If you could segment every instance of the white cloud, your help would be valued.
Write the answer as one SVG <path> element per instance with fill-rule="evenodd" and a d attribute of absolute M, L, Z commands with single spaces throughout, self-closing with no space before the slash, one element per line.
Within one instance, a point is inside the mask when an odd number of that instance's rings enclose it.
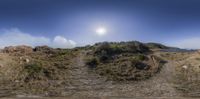
<path fill-rule="evenodd" d="M 26 45 L 34 47 L 35 46 L 47 45 L 51 47 L 58 48 L 70 48 L 75 47 L 76 43 L 75 42 L 71 40 L 67 40 L 67 39 L 61 36 L 56 36 L 53 41 L 49 38 L 40 36 L 34 36 L 27 33 L 25 33 L 16 28 L 8 30 L 3 30 L 3 31 L 0 35 L 0 48 L 2 48 L 8 46 L 9 46 Z"/>
<path fill-rule="evenodd" d="M 70 48 L 72 48 L 76 46 L 76 43 L 75 42 L 71 40 L 67 40 L 67 39 L 61 36 L 56 36 L 53 41 L 53 46 L 57 48 L 67 48 L 65 47 Z"/>
<path fill-rule="evenodd" d="M 193 49 L 200 49 L 200 42 L 199 44 L 200 40 L 200 37 L 193 37 L 195 38 L 190 38 L 184 39 L 176 43 L 175 46 L 182 48 Z"/>

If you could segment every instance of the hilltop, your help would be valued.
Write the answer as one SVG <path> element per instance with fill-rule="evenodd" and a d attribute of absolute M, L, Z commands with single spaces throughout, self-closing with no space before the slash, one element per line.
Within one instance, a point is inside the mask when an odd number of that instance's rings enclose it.
<path fill-rule="evenodd" d="M 159 97 L 163 96 L 170 97 L 193 96 L 199 96 L 200 88 L 199 89 L 200 55 L 198 51 L 178 52 L 162 51 L 165 50 L 170 50 L 175 48 L 156 43 L 143 43 L 136 41 L 131 41 L 129 42 L 107 42 L 97 43 L 91 46 L 79 47 L 71 49 L 56 49 L 45 46 L 38 46 L 34 48 L 27 46 L 12 46 L 2 49 L 0 55 L 0 77 L 1 81 L 0 92 L 0 97 L 7 96 L 29 95 L 48 96 L 54 96 L 77 97 L 81 96 L 92 97 L 126 96 L 131 97 Z"/>

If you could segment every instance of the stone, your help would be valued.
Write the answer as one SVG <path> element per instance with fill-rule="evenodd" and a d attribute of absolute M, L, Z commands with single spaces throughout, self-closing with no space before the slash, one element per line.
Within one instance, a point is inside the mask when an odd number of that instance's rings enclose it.
<path fill-rule="evenodd" d="M 25 59 L 26 63 L 29 63 L 31 61 L 29 59 Z"/>
<path fill-rule="evenodd" d="M 54 49 L 47 46 L 38 46 L 34 48 L 33 51 L 38 52 L 43 52 L 47 54 L 51 54 L 55 53 Z"/>
<path fill-rule="evenodd" d="M 188 66 L 185 65 L 181 67 L 186 70 L 187 68 L 188 70 Z"/>
<path fill-rule="evenodd" d="M 19 46 L 12 46 L 6 47 L 1 51 L 4 53 L 17 53 L 26 54 L 34 52 L 33 51 L 32 47 L 23 45 Z"/>

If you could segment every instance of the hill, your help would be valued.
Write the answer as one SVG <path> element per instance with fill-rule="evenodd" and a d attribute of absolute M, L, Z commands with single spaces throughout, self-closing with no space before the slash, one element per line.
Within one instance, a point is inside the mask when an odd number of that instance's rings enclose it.
<path fill-rule="evenodd" d="M 123 96 L 136 97 L 138 96 L 143 97 L 159 97 L 163 96 L 170 97 L 195 96 L 199 96 L 200 89 L 199 86 L 199 64 L 198 60 L 200 56 L 196 51 L 188 52 L 165 52 L 161 50 L 171 49 L 173 48 L 155 43 L 147 43 L 147 44 L 136 41 L 131 41 L 129 42 L 107 42 L 97 43 L 92 46 L 79 47 L 72 49 L 54 49 L 47 46 L 39 46 L 34 48 L 27 46 L 12 46 L 2 49 L 0 56 L 0 77 L 1 81 L 0 92 L 0 97 L 9 96 L 29 95 L 48 96 L 52 96 L 79 97 L 83 96 L 90 97 L 99 97 L 106 96 L 104 97 L 114 96 L 119 97 Z"/>

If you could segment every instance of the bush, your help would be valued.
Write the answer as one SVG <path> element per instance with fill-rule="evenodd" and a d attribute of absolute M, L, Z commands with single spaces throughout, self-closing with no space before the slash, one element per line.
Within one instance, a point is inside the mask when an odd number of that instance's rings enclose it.
<path fill-rule="evenodd" d="M 150 52 L 151 52 L 148 47 L 141 43 L 139 42 L 133 41 L 131 42 L 123 42 L 117 43 L 113 42 L 109 43 L 108 42 L 100 43 L 96 44 L 95 47 L 94 54 L 89 57 L 93 57 L 86 61 L 86 64 L 91 67 L 89 68 L 94 68 L 95 66 L 95 72 L 100 75 L 103 76 L 107 77 L 108 80 L 120 81 L 127 80 L 141 80 L 146 79 L 150 77 L 155 73 L 153 69 L 157 69 L 153 67 L 154 65 L 150 64 L 153 62 L 147 56 L 149 51 Z M 160 64 L 160 61 L 157 62 Z"/>
<path fill-rule="evenodd" d="M 158 43 L 147 43 L 146 46 L 147 46 L 151 49 L 168 49 L 170 48 L 166 46 Z"/>
<path fill-rule="evenodd" d="M 136 60 L 143 61 L 147 59 L 147 57 L 146 56 L 142 54 L 138 54 L 135 58 Z"/>
<path fill-rule="evenodd" d="M 132 42 L 128 42 L 124 44 L 123 44 L 126 49 L 126 52 L 135 53 L 142 53 L 149 52 L 149 48 L 142 43 L 135 41 L 130 41 Z"/>
<path fill-rule="evenodd" d="M 112 56 L 110 55 L 114 55 L 124 53 L 143 53 L 148 52 L 150 51 L 148 47 L 141 43 L 140 42 L 132 41 L 133 42 L 122 43 L 124 42 L 118 43 L 109 43 L 107 42 L 96 44 L 97 46 L 95 50 L 95 54 L 98 55 L 106 54 Z"/>
<path fill-rule="evenodd" d="M 107 42 L 103 42 L 105 43 L 101 43 L 96 47 L 95 52 L 95 54 L 99 55 L 104 54 L 109 54 L 110 55 L 112 51 L 112 49 L 109 43 Z"/>
<path fill-rule="evenodd" d="M 25 64 L 24 69 L 24 70 L 27 74 L 26 78 L 25 76 L 25 81 L 27 82 L 33 79 L 37 79 L 38 80 L 43 79 L 40 77 L 43 72 L 44 68 L 39 64 L 35 63 L 28 63 L 30 64 Z"/>
<path fill-rule="evenodd" d="M 140 80 L 145 79 L 146 79 L 146 76 L 150 77 L 151 74 L 147 71 L 146 70 L 147 66 L 148 68 L 149 66 L 141 62 L 139 62 L 135 60 L 136 61 L 130 61 L 126 60 L 124 61 L 118 61 L 120 62 L 115 61 L 115 63 L 111 63 L 98 65 L 96 69 L 95 69 L 96 71 L 99 75 L 107 77 L 108 80 L 121 81 Z"/>
<path fill-rule="evenodd" d="M 87 65 L 91 68 L 95 68 L 98 64 L 98 60 L 95 58 L 91 58 L 86 60 L 86 65 Z"/>
<path fill-rule="evenodd" d="M 24 67 L 24 68 L 29 74 L 40 73 L 43 69 L 40 65 L 35 63 L 30 63 L 32 64 L 26 64 Z"/>

